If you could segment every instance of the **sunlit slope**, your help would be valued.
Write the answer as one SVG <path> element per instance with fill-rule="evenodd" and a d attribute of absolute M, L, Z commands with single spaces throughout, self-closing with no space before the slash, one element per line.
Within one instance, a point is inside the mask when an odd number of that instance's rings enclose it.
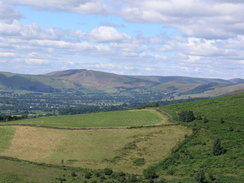
<path fill-rule="evenodd" d="M 195 97 L 202 97 L 217 96 L 231 92 L 242 90 L 244 89 L 244 79 L 238 79 L 226 80 L 220 79 L 198 78 L 175 76 L 129 76 L 90 70 L 78 69 L 71 70 L 59 71 L 43 75 L 31 75 L 0 72 L 0 90 L 19 90 L 33 92 L 49 93 L 56 94 L 62 92 L 69 92 L 71 88 L 73 91 L 91 94 L 98 92 L 103 92 L 109 94 L 115 94 L 120 95 L 121 93 L 132 94 L 139 91 L 139 93 L 152 91 L 156 92 L 169 93 L 173 94 L 179 98 L 190 96 Z"/>
<path fill-rule="evenodd" d="M 215 98 L 213 99 L 203 100 L 199 101 L 182 103 L 169 105 L 167 106 L 163 106 L 162 109 L 170 113 L 176 121 L 178 119 L 177 112 L 177 111 L 188 110 L 192 110 L 197 115 L 203 115 L 208 117 L 209 119 L 218 121 L 221 117 L 230 123 L 237 123 L 243 125 L 244 125 L 244 93 L 228 96 Z"/>
<path fill-rule="evenodd" d="M 212 182 L 211 178 L 215 177 L 219 182 L 230 183 L 240 183 L 244 182 L 244 134 L 244 93 L 240 94 L 199 101 L 175 104 L 161 107 L 161 109 L 170 114 L 174 120 L 179 120 L 178 112 L 189 110 L 193 111 L 198 120 L 191 122 L 178 122 L 181 124 L 192 128 L 194 135 L 186 138 L 185 142 L 166 159 L 157 165 L 157 170 L 159 174 L 163 174 L 165 176 L 171 176 L 172 182 L 179 182 L 185 180 L 182 182 L 195 182 L 194 178 L 199 170 L 203 170 L 205 173 L 205 178 L 208 182 Z M 227 152 L 216 157 L 213 153 L 213 144 L 216 139 L 220 139 L 221 145 Z M 200 121 L 199 116 L 208 119 L 207 121 L 201 120 Z"/>
<path fill-rule="evenodd" d="M 5 124 L 24 124 L 41 126 L 56 127 L 61 127 L 84 128 L 94 128 L 125 127 L 130 127 L 141 126 L 156 125 L 161 124 L 167 120 L 163 119 L 163 115 L 153 110 L 131 110 L 129 111 L 122 111 L 104 112 L 85 114 L 76 115 L 58 116 L 42 118 L 30 119 L 4 123 Z"/>

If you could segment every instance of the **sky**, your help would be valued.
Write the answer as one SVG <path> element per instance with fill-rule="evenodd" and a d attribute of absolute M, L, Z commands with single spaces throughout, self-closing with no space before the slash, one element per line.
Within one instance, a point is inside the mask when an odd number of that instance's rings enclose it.
<path fill-rule="evenodd" d="M 244 78 L 244 0 L 238 0 L 130 0 L 30 0 L 0 0 L 0 71 L 29 74 L 41 74 L 55 71 L 73 69 L 85 69 L 102 71 L 128 75 L 188 76 L 195 77 L 218 78 L 228 79 L 235 78 Z"/>

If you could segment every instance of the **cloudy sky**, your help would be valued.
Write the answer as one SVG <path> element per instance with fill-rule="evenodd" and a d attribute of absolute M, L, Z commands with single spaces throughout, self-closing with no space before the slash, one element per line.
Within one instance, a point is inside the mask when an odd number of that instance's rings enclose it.
<path fill-rule="evenodd" d="M 160 75 L 165 76 L 174 75 L 216 78 L 244 78 L 244 0 L 238 0 L 121 0 L 0 0 L 0 71 L 4 71 L 20 73 L 39 74 L 53 71 L 71 69 L 89 69 L 131 75 Z"/>

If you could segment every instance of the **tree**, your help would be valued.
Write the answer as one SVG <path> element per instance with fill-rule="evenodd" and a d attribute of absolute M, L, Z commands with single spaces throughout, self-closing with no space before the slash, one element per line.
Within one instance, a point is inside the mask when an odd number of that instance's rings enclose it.
<path fill-rule="evenodd" d="M 183 122 L 190 122 L 195 120 L 196 119 L 194 115 L 193 111 L 181 111 L 179 114 L 179 120 Z"/>
<path fill-rule="evenodd" d="M 214 142 L 213 147 L 213 154 L 214 156 L 218 156 L 226 153 L 226 151 L 221 145 L 221 140 L 217 138 Z"/>

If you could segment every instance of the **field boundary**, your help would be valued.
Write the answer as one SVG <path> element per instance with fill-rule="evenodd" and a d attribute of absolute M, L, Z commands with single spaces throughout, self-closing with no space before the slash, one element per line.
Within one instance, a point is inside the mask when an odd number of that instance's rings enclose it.
<path fill-rule="evenodd" d="M 6 126 L 24 126 L 29 127 L 46 128 L 50 129 L 65 130 L 111 130 L 118 129 L 116 130 L 133 129 L 149 128 L 164 127 L 173 126 L 177 126 L 181 124 L 164 124 L 158 125 L 142 126 L 126 127 L 101 127 L 85 128 L 79 128 L 63 127 L 57 127 L 45 126 L 29 124 L 0 124 L 0 128 L 2 125 L 3 127 Z"/>
<path fill-rule="evenodd" d="M 75 167 L 63 165 L 52 164 L 44 163 L 37 162 L 26 160 L 13 157 L 5 156 L 0 156 L 0 159 L 6 160 L 10 161 L 21 162 L 25 163 L 30 164 L 41 166 L 48 167 L 57 168 L 64 169 L 62 168 L 67 168 L 75 170 L 85 170 L 89 168 L 87 168 Z M 88 170 L 92 170 L 94 169 L 90 169 Z M 99 170 L 98 168 L 97 170 Z"/>
<path fill-rule="evenodd" d="M 167 116 L 168 120 L 167 118 L 168 123 L 177 122 L 177 121 L 173 119 L 173 118 L 170 114 L 163 110 L 159 108 L 155 109 L 155 111 L 156 111 L 162 115 L 163 115 Z"/>

